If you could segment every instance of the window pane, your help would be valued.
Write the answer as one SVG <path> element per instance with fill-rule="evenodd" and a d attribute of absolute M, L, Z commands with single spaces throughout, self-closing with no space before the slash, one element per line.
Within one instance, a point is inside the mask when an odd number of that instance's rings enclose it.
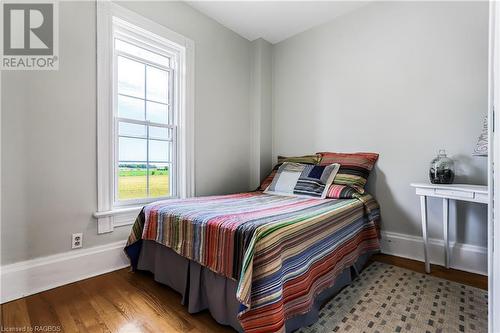
<path fill-rule="evenodd" d="M 119 161 L 147 161 L 147 139 L 140 139 L 120 137 L 119 140 Z"/>
<path fill-rule="evenodd" d="M 149 137 L 154 139 L 158 139 L 167 140 L 171 139 L 171 134 L 172 130 L 168 128 L 159 127 L 153 126 L 149 126 Z"/>
<path fill-rule="evenodd" d="M 139 120 L 145 120 L 144 104 L 144 100 L 118 95 L 118 116 L 124 118 Z"/>
<path fill-rule="evenodd" d="M 168 103 L 168 72 L 151 66 L 147 66 L 146 78 L 147 82 L 147 100 L 155 101 L 162 103 Z"/>
<path fill-rule="evenodd" d="M 163 66 L 170 67 L 170 60 L 169 58 L 153 52 L 147 50 L 143 48 L 115 38 L 115 48 L 120 51 L 127 53 L 133 56 L 147 60 L 158 64 Z"/>
<path fill-rule="evenodd" d="M 147 120 L 158 123 L 166 124 L 170 123 L 168 121 L 168 105 L 154 102 L 149 102 L 149 100 L 146 104 L 147 116 Z"/>
<path fill-rule="evenodd" d="M 147 196 L 147 185 L 146 164 L 139 164 L 128 163 L 119 165 L 118 182 L 118 199 L 121 200 L 144 198 Z"/>
<path fill-rule="evenodd" d="M 169 142 L 164 141 L 150 140 L 149 143 L 149 159 L 150 161 L 159 162 L 170 162 L 171 160 L 171 148 L 170 150 L 171 143 Z"/>
<path fill-rule="evenodd" d="M 119 135 L 124 136 L 137 136 L 146 138 L 146 126 L 137 124 L 124 122 L 120 122 L 119 125 Z"/>
<path fill-rule="evenodd" d="M 124 57 L 118 56 L 118 93 L 137 97 L 144 98 L 145 86 L 145 65 L 136 61 L 129 59 Z"/>
<path fill-rule="evenodd" d="M 154 164 L 150 164 L 150 170 L 149 174 L 150 180 L 149 179 L 150 189 L 150 197 L 161 197 L 170 195 L 170 164 L 164 163 L 156 163 Z"/>

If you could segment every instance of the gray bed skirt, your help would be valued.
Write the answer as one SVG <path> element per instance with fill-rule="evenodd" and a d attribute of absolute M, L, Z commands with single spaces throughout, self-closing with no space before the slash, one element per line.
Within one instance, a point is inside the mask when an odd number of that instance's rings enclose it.
<path fill-rule="evenodd" d="M 199 264 L 179 255 L 169 248 L 153 241 L 143 241 L 137 268 L 141 270 L 152 272 L 155 280 L 170 287 L 182 295 L 182 304 L 186 305 L 189 313 L 196 313 L 208 309 L 212 316 L 218 323 L 231 326 L 238 331 L 243 331 L 237 317 L 241 305 L 236 298 L 237 282 L 215 273 Z M 354 279 L 364 266 L 371 254 L 365 254 L 359 258 L 353 266 L 344 270 L 337 279 L 335 285 L 321 293 L 316 299 L 313 308 L 306 314 L 294 317 L 286 321 L 286 331 L 291 332 L 297 329 L 311 324 L 317 321 L 320 307 Z"/>

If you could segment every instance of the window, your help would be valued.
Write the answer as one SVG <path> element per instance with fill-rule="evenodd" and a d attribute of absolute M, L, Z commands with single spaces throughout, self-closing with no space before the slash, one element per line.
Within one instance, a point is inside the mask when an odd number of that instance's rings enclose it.
<path fill-rule="evenodd" d="M 194 47 L 192 41 L 115 4 L 98 1 L 98 210 L 94 215 L 98 220 L 98 233 L 112 231 L 114 227 L 132 223 L 134 214 L 144 203 L 172 198 L 182 198 L 192 196 L 194 191 L 193 180 L 192 146 L 193 72 Z"/>
<path fill-rule="evenodd" d="M 154 46 L 132 36 L 118 22 L 114 21 L 114 55 L 113 59 L 114 75 L 114 120 L 113 124 L 115 141 L 114 199 L 116 204 L 140 201 L 147 201 L 151 198 L 159 199 L 176 196 L 176 180 L 177 114 L 177 103 L 175 91 L 178 71 L 176 66 L 179 61 L 175 52 L 165 45 L 158 44 Z"/>

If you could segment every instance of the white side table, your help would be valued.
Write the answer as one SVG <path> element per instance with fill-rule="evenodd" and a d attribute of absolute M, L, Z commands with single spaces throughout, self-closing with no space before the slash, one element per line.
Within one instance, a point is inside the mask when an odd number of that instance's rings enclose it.
<path fill-rule="evenodd" d="M 430 273 L 430 266 L 428 254 L 427 216 L 427 197 L 435 197 L 443 199 L 443 231 L 445 247 L 445 264 L 446 268 L 449 268 L 450 259 L 449 238 L 449 199 L 456 200 L 465 201 L 488 204 L 488 186 L 477 185 L 455 184 L 445 185 L 426 183 L 413 183 L 410 185 L 416 189 L 416 194 L 420 196 L 422 224 L 422 232 L 424 245 L 425 267 L 425 272 Z"/>

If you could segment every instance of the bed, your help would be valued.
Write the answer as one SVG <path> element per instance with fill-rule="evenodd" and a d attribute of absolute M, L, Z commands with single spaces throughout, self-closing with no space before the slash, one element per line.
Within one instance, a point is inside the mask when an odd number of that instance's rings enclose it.
<path fill-rule="evenodd" d="M 370 254 L 379 250 L 379 206 L 372 196 L 366 194 L 353 199 L 320 199 L 273 195 L 257 191 L 247 193 L 155 202 L 144 207 L 135 222 L 125 250 L 130 259 L 132 268 L 152 272 L 156 280 L 170 286 L 183 296 L 183 302 L 191 313 L 207 309 L 219 323 L 231 326 L 238 331 L 253 332 L 289 332 L 317 320 L 318 310 L 321 305 L 351 281 L 364 264 Z"/>

